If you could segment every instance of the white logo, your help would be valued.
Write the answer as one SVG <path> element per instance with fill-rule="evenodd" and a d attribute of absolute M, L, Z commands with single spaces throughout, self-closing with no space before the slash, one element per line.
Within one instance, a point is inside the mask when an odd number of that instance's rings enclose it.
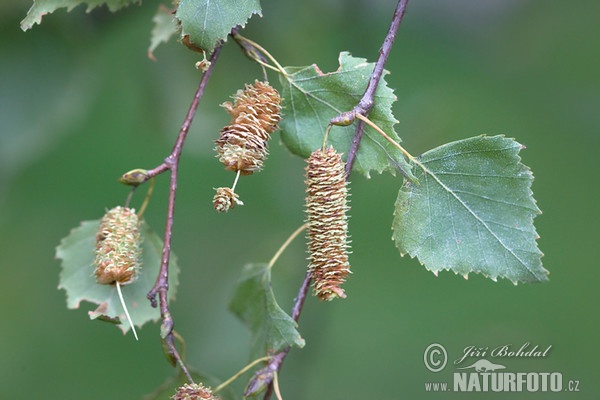
<path fill-rule="evenodd" d="M 533 346 L 528 342 L 518 347 L 507 345 L 498 346 L 493 348 L 468 346 L 463 349 L 462 356 L 454 361 L 455 369 L 452 375 L 452 381 L 425 382 L 425 390 L 429 392 L 579 392 L 579 380 L 564 380 L 561 372 L 509 372 L 504 364 L 508 359 L 543 358 L 547 357 L 553 345 L 545 347 Z M 423 359 L 426 368 L 432 372 L 439 373 L 447 366 L 448 354 L 444 346 L 438 343 L 432 343 L 425 349 Z M 465 362 L 469 358 L 478 358 L 478 360 Z M 502 364 L 494 362 L 499 358 Z M 458 368 L 457 364 L 466 365 Z"/>
<path fill-rule="evenodd" d="M 505 369 L 506 367 L 502 365 L 498 364 L 495 364 L 485 359 L 480 359 L 471 365 L 466 367 L 458 368 L 459 369 L 466 369 L 473 368 L 478 372 L 488 372 L 495 371 L 501 369 Z"/>

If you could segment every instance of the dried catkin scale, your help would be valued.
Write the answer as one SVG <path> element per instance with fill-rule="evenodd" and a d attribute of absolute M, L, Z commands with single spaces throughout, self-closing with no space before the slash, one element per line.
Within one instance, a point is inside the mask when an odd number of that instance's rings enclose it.
<path fill-rule="evenodd" d="M 271 133 L 275 131 L 280 120 L 281 100 L 278 91 L 265 82 L 256 81 L 253 85 L 245 85 L 244 89 L 237 92 L 234 98 L 234 103 L 227 102 L 222 105 L 232 117 L 230 124 L 222 129 L 219 139 L 215 140 L 217 156 L 228 170 L 239 171 L 243 175 L 251 174 L 262 169 L 263 163 L 268 154 L 268 142 Z"/>
<path fill-rule="evenodd" d="M 306 208 L 308 228 L 307 233 L 309 241 L 309 267 L 314 282 L 313 287 L 314 294 L 322 300 L 331 300 L 337 297 L 345 298 L 346 295 L 341 287 L 350 271 L 348 256 L 348 235 L 347 212 L 349 208 L 347 199 L 348 195 L 344 164 L 340 155 L 332 147 L 325 150 L 320 149 L 313 152 L 309 158 L 306 170 L 306 183 L 307 187 Z"/>
<path fill-rule="evenodd" d="M 213 199 L 213 204 L 216 211 L 221 212 L 227 212 L 232 209 L 237 205 L 243 205 L 243 202 L 239 199 L 239 195 L 234 192 L 232 188 L 224 187 L 220 187 L 215 189 L 216 193 Z"/>
<path fill-rule="evenodd" d="M 139 230 L 139 219 L 134 209 L 118 206 L 108 211 L 101 220 L 98 232 L 96 236 L 96 247 L 94 263 L 96 280 L 99 284 L 112 285 L 116 286 L 122 305 L 135 337 L 137 341 L 137 334 L 126 307 L 121 290 L 121 286 L 131 283 L 137 278 L 137 274 L 140 268 L 140 246 L 141 238 Z"/>

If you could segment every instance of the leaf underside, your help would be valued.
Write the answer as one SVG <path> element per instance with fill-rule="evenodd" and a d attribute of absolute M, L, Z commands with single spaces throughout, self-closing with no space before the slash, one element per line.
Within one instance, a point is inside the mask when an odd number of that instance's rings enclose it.
<path fill-rule="evenodd" d="M 534 217 L 540 213 L 531 191 L 533 176 L 529 168 L 522 164 L 518 155 L 523 146 L 511 139 L 500 136 L 480 136 L 447 144 L 426 152 L 413 165 L 418 184 L 405 180 L 396 200 L 393 224 L 393 238 L 402 255 L 407 254 L 418 259 L 426 268 L 437 274 L 441 270 L 451 270 L 466 277 L 471 272 L 480 273 L 494 280 L 500 277 L 510 279 L 513 283 L 546 281 L 548 272 L 541 264 L 542 254 L 537 246 L 537 235 L 533 222 Z"/>
<path fill-rule="evenodd" d="M 51 13 L 60 8 L 67 8 L 67 11 L 71 11 L 75 7 L 81 4 L 87 4 L 87 13 L 99 6 L 106 5 L 112 13 L 128 5 L 136 3 L 140 3 L 140 0 L 34 0 L 34 3 L 21 23 L 21 29 L 25 31 L 31 28 L 36 24 L 40 24 L 43 16 L 47 14 Z"/>
<path fill-rule="evenodd" d="M 270 270 L 267 264 L 247 264 L 244 268 L 229 306 L 231 311 L 251 330 L 251 359 L 253 359 L 280 351 L 285 347 L 294 345 L 300 348 L 304 346 L 304 342 L 296 328 L 297 324 L 277 303 L 271 287 L 271 279 Z"/>
<path fill-rule="evenodd" d="M 125 320 L 125 314 L 120 303 L 116 287 L 112 285 L 101 285 L 96 282 L 93 265 L 95 245 L 95 237 L 99 227 L 99 220 L 82 222 L 80 226 L 72 230 L 69 235 L 65 237 L 57 248 L 56 255 L 61 261 L 62 270 L 60 274 L 59 289 L 65 289 L 67 297 L 67 307 L 71 309 L 79 308 L 81 302 L 86 301 L 98 305 L 97 309 L 89 312 L 91 318 L 115 323 L 125 334 L 130 328 L 128 323 L 118 323 Z M 142 223 L 141 234 L 143 238 L 142 251 L 142 268 L 137 278 L 133 283 L 122 286 L 123 295 L 133 322 L 136 326 L 140 327 L 149 321 L 156 321 L 160 316 L 159 310 L 152 307 L 146 296 L 153 286 L 160 267 L 163 241 L 148 227 L 146 223 Z M 179 271 L 175 256 L 171 254 L 169 281 L 169 299 L 174 301 L 178 280 Z"/>
<path fill-rule="evenodd" d="M 316 65 L 301 67 L 286 67 L 287 76 L 281 77 L 284 117 L 280 123 L 282 140 L 291 152 L 306 158 L 316 149 L 321 148 L 325 132 L 330 120 L 342 113 L 353 109 L 363 96 L 374 67 L 374 63 L 369 63 L 363 58 L 352 57 L 348 52 L 341 52 L 339 58 L 339 69 L 333 72 L 323 74 Z M 394 174 L 398 170 L 411 177 L 410 166 L 400 151 L 370 127 L 366 127 L 353 168 L 369 178 L 371 171 L 381 172 L 388 171 Z M 392 113 L 391 107 L 396 98 L 392 90 L 382 78 L 376 91 L 374 99 L 374 105 L 368 117 L 395 141 L 400 143 L 400 139 L 394 130 L 394 126 L 397 122 Z M 356 127 L 355 123 L 345 127 L 333 126 L 327 140 L 337 151 L 347 155 L 353 139 Z"/>
<path fill-rule="evenodd" d="M 156 60 L 153 54 L 154 51 L 161 43 L 168 42 L 171 37 L 176 34 L 179 29 L 172 10 L 161 4 L 152 20 L 154 24 L 154 26 L 151 32 L 151 42 L 148 51 L 148 55 L 152 60 Z"/>
<path fill-rule="evenodd" d="M 189 37 L 191 44 L 209 53 L 213 50 L 220 41 L 225 41 L 232 28 L 239 26 L 244 27 L 250 17 L 254 14 L 262 15 L 259 0 L 242 0 L 238 1 L 222 0 L 181 0 L 176 13 L 176 17 L 181 23 L 181 38 Z"/>

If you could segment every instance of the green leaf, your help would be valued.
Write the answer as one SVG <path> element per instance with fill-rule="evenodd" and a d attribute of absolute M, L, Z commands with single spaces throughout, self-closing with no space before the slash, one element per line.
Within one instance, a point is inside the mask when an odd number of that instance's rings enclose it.
<path fill-rule="evenodd" d="M 181 36 L 184 40 L 187 35 L 192 45 L 202 49 L 209 54 L 221 40 L 225 41 L 232 28 L 239 26 L 244 27 L 248 19 L 254 14 L 262 15 L 259 0 L 241 0 L 237 1 L 225 0 L 180 0 L 176 16 L 181 23 Z"/>
<path fill-rule="evenodd" d="M 341 52 L 339 58 L 339 69 L 330 73 L 324 73 L 315 65 L 304 67 L 286 67 L 287 76 L 281 78 L 283 89 L 282 93 L 284 117 L 280 123 L 282 139 L 286 146 L 294 153 L 306 158 L 315 150 L 322 146 L 324 135 L 330 120 L 343 112 L 352 110 L 362 98 L 374 67 L 374 63 L 367 63 L 365 59 L 353 57 L 348 52 Z M 398 169 L 411 178 L 410 166 L 401 152 L 370 127 L 366 127 L 353 168 L 369 178 L 371 171 L 383 172 L 388 171 L 394 174 Z M 368 117 L 395 141 L 400 143 L 400 139 L 394 130 L 394 126 L 397 122 L 392 113 L 391 108 L 396 97 L 382 77 L 375 94 L 374 105 Z M 355 131 L 355 124 L 344 127 L 334 126 L 329 134 L 328 140 L 338 152 L 348 154 Z"/>
<path fill-rule="evenodd" d="M 230 304 L 230 310 L 243 322 L 247 325 L 251 332 L 251 358 L 255 359 L 268 354 L 277 352 L 288 346 L 294 345 L 300 348 L 304 346 L 304 342 L 296 328 L 297 324 L 290 316 L 283 311 L 277 303 L 271 287 L 271 280 L 270 269 L 267 264 L 249 264 L 244 267 L 233 297 Z"/>
<path fill-rule="evenodd" d="M 151 42 L 148 51 L 149 59 L 156 60 L 153 54 L 154 50 L 163 42 L 168 42 L 173 35 L 176 34 L 179 28 L 173 14 L 174 11 L 161 4 L 152 20 L 155 23 L 151 33 Z"/>
<path fill-rule="evenodd" d="M 93 266 L 95 246 L 95 237 L 98 230 L 100 220 L 82 222 L 80 226 L 72 230 L 70 234 L 63 239 L 57 248 L 56 255 L 61 261 L 62 270 L 60 274 L 59 289 L 65 289 L 67 297 L 67 307 L 71 309 L 78 309 L 82 300 L 98 305 L 97 309 L 89 312 L 91 318 L 116 323 L 125 320 L 125 314 L 121 306 L 115 286 L 98 284 L 95 279 Z M 160 316 L 159 310 L 152 307 L 146 296 L 153 286 L 160 267 L 163 241 L 142 221 L 141 234 L 143 238 L 142 251 L 142 268 L 137 279 L 133 283 L 122 286 L 123 295 L 133 322 L 136 326 L 140 327 L 149 321 L 156 321 Z M 174 254 L 171 254 L 169 281 L 169 299 L 174 300 L 177 286 L 179 269 Z M 128 323 L 116 325 L 126 333 L 130 328 Z"/>
<path fill-rule="evenodd" d="M 523 146 L 511 139 L 500 136 L 481 136 L 446 144 L 429 151 L 413 162 L 419 183 L 405 182 L 399 193 L 395 206 L 393 226 L 393 238 L 403 256 L 406 252 L 412 257 L 417 257 L 422 264 L 437 275 L 439 270 L 451 270 L 467 278 L 470 272 L 480 273 L 495 281 L 499 277 L 507 278 L 514 283 L 546 281 L 548 272 L 541 264 L 541 254 L 535 241 L 538 237 L 533 222 L 534 217 L 540 213 L 530 189 L 534 177 L 527 166 L 522 164 L 518 155 Z"/>
<path fill-rule="evenodd" d="M 101 5 L 106 4 L 110 11 L 114 12 L 132 3 L 139 3 L 141 0 L 34 0 L 34 3 L 21 23 L 21 28 L 24 32 L 36 24 L 41 24 L 41 20 L 44 15 L 51 13 L 60 8 L 67 8 L 67 11 L 71 11 L 72 9 L 80 4 L 87 4 L 87 12 L 88 12 Z"/>

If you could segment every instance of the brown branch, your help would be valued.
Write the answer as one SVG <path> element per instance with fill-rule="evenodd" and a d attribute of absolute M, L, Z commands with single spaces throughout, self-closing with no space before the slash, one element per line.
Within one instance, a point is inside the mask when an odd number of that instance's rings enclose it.
<path fill-rule="evenodd" d="M 191 375 L 185 366 L 179 353 L 175 346 L 173 331 L 174 323 L 169 308 L 167 295 L 169 286 L 168 284 L 169 266 L 177 186 L 178 172 L 178 166 L 184 143 L 197 110 L 201 98 L 220 52 L 222 46 L 217 46 L 210 58 L 210 64 L 202 77 L 189 108 L 171 153 L 166 158 L 162 164 L 146 173 L 145 181 L 170 169 L 170 179 L 166 223 L 160 269 L 154 285 L 147 295 L 153 307 L 160 305 L 160 311 L 162 323 L 161 328 L 161 336 L 168 352 L 168 357 L 179 365 L 189 381 L 193 382 Z M 158 293 L 158 305 L 156 298 Z"/>
<path fill-rule="evenodd" d="M 364 94 L 360 101 L 352 111 L 344 113 L 332 120 L 332 124 L 336 118 L 342 118 L 347 121 L 349 117 L 353 122 L 354 118 L 353 115 L 358 113 L 364 116 L 368 116 L 374 104 L 374 99 L 375 93 L 381 79 L 387 59 L 389 55 L 408 2 L 408 0 L 399 0 L 391 23 L 383 43 L 379 51 L 379 55 Z M 350 149 L 348 153 L 346 164 L 346 175 L 349 176 L 353 167 L 354 163 L 364 131 L 365 126 L 363 121 L 358 121 Z"/>

